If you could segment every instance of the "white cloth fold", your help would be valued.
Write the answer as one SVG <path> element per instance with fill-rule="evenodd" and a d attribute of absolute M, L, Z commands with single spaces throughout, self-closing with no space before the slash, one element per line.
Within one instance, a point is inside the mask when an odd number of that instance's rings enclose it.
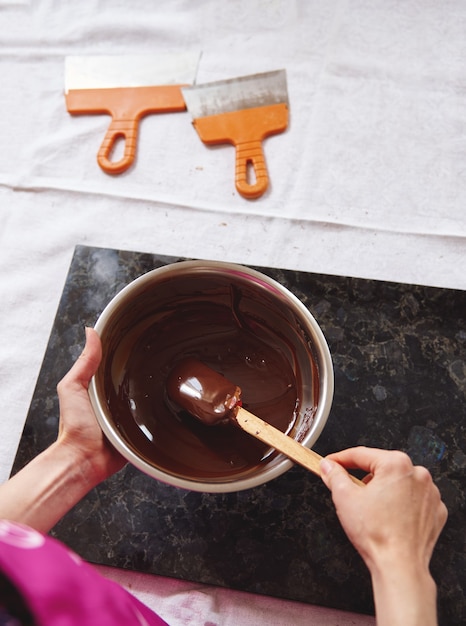
<path fill-rule="evenodd" d="M 10 150 L 0 153 L 0 183 L 24 189 L 58 188 L 152 201 L 159 200 L 193 208 L 298 219 L 408 233 L 464 236 L 466 232 L 462 199 L 466 192 L 466 179 L 462 175 L 465 139 L 464 85 L 466 73 L 463 61 L 466 45 L 458 24 L 466 22 L 466 8 L 458 2 L 453 12 L 432 4 L 427 11 L 400 3 L 292 2 L 229 2 L 219 11 L 207 1 L 199 3 L 159 3 L 157 9 L 126 8 L 100 5 L 94 15 L 88 2 L 85 7 L 43 2 L 39 10 L 29 7 L 22 12 L 21 29 L 15 20 L 17 42 L 10 31 L 5 32 L 0 67 L 2 86 L 2 135 Z M 114 178 L 101 172 L 95 156 L 111 119 L 105 115 L 68 115 L 64 100 L 64 58 L 67 54 L 180 52 L 187 49 L 202 49 L 197 83 L 284 67 L 287 71 L 290 107 L 289 130 L 263 141 L 271 182 L 270 189 L 254 203 L 239 196 L 234 185 L 234 148 L 228 145 L 209 148 L 203 144 L 192 127 L 189 113 L 151 115 L 142 121 L 136 163 L 129 172 Z M 24 29 L 28 21 L 33 31 Z"/>

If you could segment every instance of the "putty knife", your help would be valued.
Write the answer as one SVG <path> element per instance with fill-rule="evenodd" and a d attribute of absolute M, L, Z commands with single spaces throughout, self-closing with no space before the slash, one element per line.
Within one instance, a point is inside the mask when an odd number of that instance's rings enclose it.
<path fill-rule="evenodd" d="M 181 91 L 181 86 L 193 84 L 195 78 L 199 57 L 198 53 L 187 52 L 182 54 L 162 56 L 142 55 L 120 56 L 71 56 L 65 58 L 65 94 L 67 110 L 72 114 L 110 114 L 112 120 L 98 153 L 97 159 L 101 169 L 110 174 L 118 174 L 128 169 L 133 163 L 136 152 L 139 122 L 143 116 L 153 113 L 162 113 L 184 111 L 186 107 Z M 112 152 L 120 139 L 124 141 L 124 155 L 119 161 L 111 161 Z"/>
<path fill-rule="evenodd" d="M 263 139 L 270 135 L 282 132 L 288 127 L 288 98 L 285 69 L 182 88 L 182 92 L 188 109 L 193 118 L 193 124 L 201 140 L 206 144 L 230 143 L 236 147 L 236 188 L 241 195 L 249 199 L 260 197 L 267 190 L 269 179 L 262 146 Z"/>

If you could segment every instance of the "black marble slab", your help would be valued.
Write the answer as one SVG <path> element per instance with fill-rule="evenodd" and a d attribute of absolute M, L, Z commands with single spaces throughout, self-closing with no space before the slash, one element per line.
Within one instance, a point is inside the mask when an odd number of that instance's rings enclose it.
<path fill-rule="evenodd" d="M 449 509 L 449 519 L 432 559 L 432 571 L 439 585 L 440 625 L 466 624 L 466 527 L 465 504 L 466 424 L 466 292 L 257 267 L 289 288 L 314 314 L 328 339 L 335 368 L 335 398 L 329 421 L 315 448 L 322 454 L 358 444 L 404 449 L 416 463 L 425 464 L 431 471 Z M 196 493 L 163 485 L 129 466 L 94 490 L 59 523 L 52 533 L 91 562 L 195 581 L 363 613 L 374 613 L 369 576 L 360 558 L 346 538 L 338 522 L 328 492 L 319 479 L 299 467 L 259 488 L 225 495 Z M 108 301 L 136 276 L 180 258 L 80 246 L 76 247 L 13 468 L 14 473 L 55 439 L 59 420 L 55 386 L 81 352 L 85 325 L 93 325 Z"/>

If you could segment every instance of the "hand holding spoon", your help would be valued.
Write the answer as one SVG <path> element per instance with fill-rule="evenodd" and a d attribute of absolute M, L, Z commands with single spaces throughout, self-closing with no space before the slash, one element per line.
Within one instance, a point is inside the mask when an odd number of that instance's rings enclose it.
<path fill-rule="evenodd" d="M 289 457 L 293 461 L 319 476 L 321 475 L 320 462 L 323 457 L 298 442 L 268 423 L 248 411 L 241 406 L 241 389 L 223 376 L 194 358 L 188 358 L 179 362 L 171 372 L 167 380 L 167 392 L 172 401 L 205 424 L 214 426 L 223 422 L 232 422 L 251 435 Z M 359 485 L 364 486 L 363 482 L 350 475 L 351 480 Z"/>

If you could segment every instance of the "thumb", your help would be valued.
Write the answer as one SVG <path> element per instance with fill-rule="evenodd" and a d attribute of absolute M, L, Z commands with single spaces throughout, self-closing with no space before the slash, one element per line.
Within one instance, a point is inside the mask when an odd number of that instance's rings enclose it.
<path fill-rule="evenodd" d="M 64 377 L 58 386 L 59 393 L 64 388 L 79 386 L 87 389 L 91 378 L 96 372 L 100 364 L 102 353 L 100 338 L 94 329 L 86 328 L 86 343 L 83 351 L 72 367 Z"/>
<path fill-rule="evenodd" d="M 91 328 L 86 328 L 86 341 L 84 349 L 80 357 L 76 362 L 71 371 L 74 375 L 75 379 L 79 381 L 83 386 L 87 387 L 91 378 L 96 372 L 100 364 L 102 356 L 102 349 L 100 339 L 96 331 Z"/>
<path fill-rule="evenodd" d="M 324 483 L 332 493 L 337 487 L 346 487 L 352 485 L 352 481 L 346 470 L 339 464 L 334 461 L 327 458 L 325 458 L 320 461 L 321 477 Z"/>

